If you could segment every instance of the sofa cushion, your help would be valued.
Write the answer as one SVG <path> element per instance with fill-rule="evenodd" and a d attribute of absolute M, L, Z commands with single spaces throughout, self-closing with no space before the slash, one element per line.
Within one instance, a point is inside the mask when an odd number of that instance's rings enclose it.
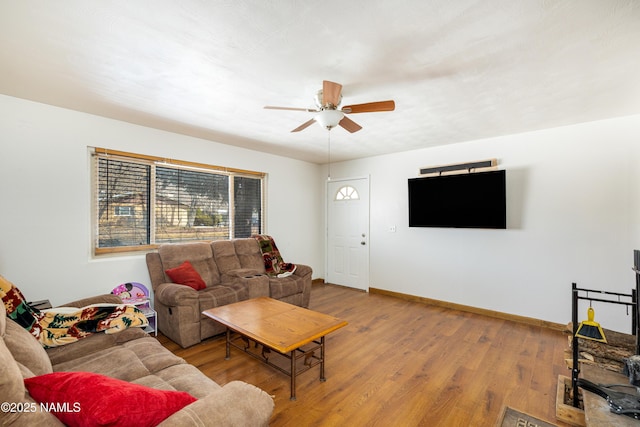
<path fill-rule="evenodd" d="M 210 287 L 199 293 L 199 311 L 201 312 L 216 307 L 229 304 L 248 299 L 248 291 L 243 285 L 231 283 L 226 285 L 221 285 Z M 201 314 L 201 318 L 209 319 L 209 318 Z"/>
<path fill-rule="evenodd" d="M 236 239 L 234 242 L 235 250 L 241 266 L 246 269 L 252 269 L 257 270 L 259 274 L 265 274 L 265 264 L 263 261 L 262 254 L 257 240 L 253 239 Z"/>
<path fill-rule="evenodd" d="M 155 426 L 175 412 L 196 401 L 194 397 L 183 391 L 175 391 L 159 390 L 115 379 L 102 375 L 85 372 L 57 372 L 25 379 L 24 382 L 31 396 L 40 403 L 55 404 L 67 404 L 69 410 L 53 412 L 59 419 L 69 426 L 86 426 L 90 425 L 111 426 Z"/>
<path fill-rule="evenodd" d="M 53 372 L 52 365 L 50 360 L 44 348 L 36 338 L 15 322 L 9 319 L 6 323 L 5 343 L 16 361 L 22 364 L 36 375 L 41 375 Z"/>
<path fill-rule="evenodd" d="M 186 364 L 185 360 L 166 350 L 155 338 L 145 337 L 114 346 L 94 353 L 90 353 L 82 357 L 53 365 L 54 371 L 83 371 L 101 374 L 127 381 L 133 381 L 175 365 Z"/>
<path fill-rule="evenodd" d="M 177 356 L 163 347 L 157 339 L 149 337 L 124 343 L 122 347 L 134 353 L 136 357 L 149 372 L 156 373 L 176 365 L 185 365 L 188 363 L 182 358 Z"/>
<path fill-rule="evenodd" d="M 13 411 L 0 411 L 0 425 L 5 426 L 51 427 L 56 426 L 64 426 L 53 415 L 44 411 L 40 411 L 36 403 L 27 393 L 23 382 L 23 378 L 33 376 L 33 373 L 26 367 L 20 363 L 16 362 L 11 352 L 5 343 L 7 319 L 5 310 L 0 310 L 0 401 L 10 403 L 21 404 L 23 409 L 27 405 L 31 412 L 17 410 Z"/>
<path fill-rule="evenodd" d="M 58 364 L 53 366 L 55 372 L 66 371 L 64 372 L 82 371 L 106 375 L 115 378 L 126 381 L 132 381 L 136 379 L 150 374 L 150 372 L 144 365 L 134 352 L 120 346 L 116 346 L 77 359 Z"/>
<path fill-rule="evenodd" d="M 77 359 L 123 343 L 141 338 L 149 337 L 141 328 L 130 328 L 114 334 L 108 334 L 100 333 L 94 334 L 86 339 L 82 340 L 63 346 L 50 348 L 46 349 L 47 354 L 53 366 L 64 362 Z"/>
<path fill-rule="evenodd" d="M 4 338 L 6 331 L 7 318 L 6 317 L 6 311 L 4 311 L 0 310 L 2 312 L 0 315 L 0 337 L 3 338 Z M 1 281 L 1 277 L 0 275 L 0 279 Z"/>
<path fill-rule="evenodd" d="M 200 290 L 206 288 L 206 284 L 198 272 L 194 268 L 192 264 L 187 260 L 177 267 L 165 271 L 167 275 L 171 278 L 172 282 L 179 284 L 188 286 L 196 290 Z"/>
<path fill-rule="evenodd" d="M 220 282 L 220 274 L 214 261 L 210 243 L 206 242 L 189 242 L 178 244 L 163 244 L 159 246 L 158 250 L 164 270 L 171 269 L 177 267 L 186 260 L 190 261 L 194 268 L 200 275 L 206 284 L 206 286 L 211 286 Z M 169 276 L 165 274 L 167 283 L 169 280 Z"/>
<path fill-rule="evenodd" d="M 0 396 L 3 402 L 22 402 L 25 396 L 25 390 L 21 371 L 17 363 L 13 358 L 13 356 L 5 344 L 4 339 L 0 339 Z M 5 411 L 0 411 L 0 425 L 6 425 L 4 420 L 9 418 L 10 413 Z M 6 315 L 2 312 L 2 316 Z"/>
<path fill-rule="evenodd" d="M 222 387 L 204 375 L 199 369 L 192 365 L 186 364 L 175 365 L 159 371 L 154 374 L 139 378 L 132 382 L 154 388 L 165 390 L 180 390 L 185 391 L 197 398 L 202 398 L 221 389 Z"/>
<path fill-rule="evenodd" d="M 230 271 L 242 268 L 238 257 L 235 250 L 234 242 L 230 240 L 218 240 L 211 243 L 214 259 L 221 274 L 226 274 Z"/>

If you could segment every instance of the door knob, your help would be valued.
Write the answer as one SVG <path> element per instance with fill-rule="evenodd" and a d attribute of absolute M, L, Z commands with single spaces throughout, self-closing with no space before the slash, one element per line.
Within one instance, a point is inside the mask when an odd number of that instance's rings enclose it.
<path fill-rule="evenodd" d="M 366 245 L 365 241 L 361 241 L 361 245 Z"/>

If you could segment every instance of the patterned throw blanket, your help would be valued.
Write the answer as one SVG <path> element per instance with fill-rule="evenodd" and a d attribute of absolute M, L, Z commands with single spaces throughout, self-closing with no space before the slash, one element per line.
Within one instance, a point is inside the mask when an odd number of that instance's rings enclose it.
<path fill-rule="evenodd" d="M 257 240 L 262 253 L 263 259 L 265 265 L 266 273 L 271 276 L 280 277 L 286 277 L 292 275 L 296 269 L 296 265 L 291 263 L 285 263 L 272 237 L 267 235 L 254 235 L 253 238 Z"/>
<path fill-rule="evenodd" d="M 130 327 L 144 327 L 148 325 L 147 317 L 135 306 L 122 304 L 96 304 L 81 308 L 73 307 L 63 307 L 41 311 L 29 306 L 20 290 L 0 275 L 0 296 L 5 306 L 7 317 L 15 321 L 37 338 L 44 348 L 49 348 L 71 343 L 97 332 L 115 333 Z"/>

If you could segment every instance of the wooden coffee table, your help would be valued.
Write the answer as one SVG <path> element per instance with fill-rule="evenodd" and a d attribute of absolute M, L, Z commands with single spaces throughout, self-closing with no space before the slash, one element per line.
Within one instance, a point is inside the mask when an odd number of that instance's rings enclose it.
<path fill-rule="evenodd" d="M 347 325 L 346 321 L 321 313 L 266 297 L 260 297 L 206 310 L 203 314 L 227 327 L 226 338 L 226 359 L 230 359 L 230 346 L 235 347 L 290 376 L 291 382 L 291 400 L 296 400 L 296 376 L 320 364 L 320 381 L 326 381 L 324 370 L 325 356 L 325 335 Z M 269 360 L 271 350 L 274 350 L 290 360 L 289 371 Z M 250 340 L 263 346 L 262 351 L 252 350 Z M 300 367 L 297 362 L 304 357 L 304 362 Z M 232 337 L 232 331 L 239 335 Z M 243 344 L 237 344 L 240 340 Z"/>

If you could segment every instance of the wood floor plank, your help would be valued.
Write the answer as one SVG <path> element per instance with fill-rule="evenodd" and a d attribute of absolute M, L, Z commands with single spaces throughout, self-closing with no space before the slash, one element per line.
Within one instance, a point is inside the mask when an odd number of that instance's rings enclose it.
<path fill-rule="evenodd" d="M 289 401 L 289 378 L 232 348 L 231 360 L 225 361 L 224 337 L 215 337 L 188 349 L 182 349 L 162 335 L 158 337 L 163 345 L 196 366 L 219 384 L 241 379 L 257 386 L 274 396 L 276 406 L 270 426 L 443 426 L 493 426 L 507 405 L 562 426 L 567 426 L 555 419 L 555 396 L 558 374 L 570 375 L 563 365 L 563 354 L 567 341 L 562 333 L 554 330 L 425 304 L 326 284 L 314 284 L 310 308 L 346 320 L 350 324 L 326 336 L 326 382 L 319 382 L 319 367 L 297 377 L 297 401 Z"/>

